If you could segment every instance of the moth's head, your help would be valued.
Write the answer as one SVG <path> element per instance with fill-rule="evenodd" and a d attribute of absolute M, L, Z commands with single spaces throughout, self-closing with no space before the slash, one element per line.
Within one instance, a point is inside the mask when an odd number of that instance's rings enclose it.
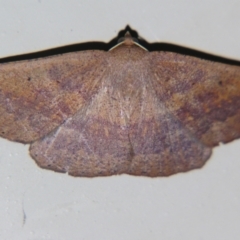
<path fill-rule="evenodd" d="M 128 46 L 135 45 L 133 44 L 138 43 L 138 40 L 137 39 L 132 37 L 129 31 L 127 31 L 124 36 L 124 37 L 119 38 L 118 40 L 118 44 L 120 43 Z"/>
<path fill-rule="evenodd" d="M 145 50 L 146 51 L 148 50 L 146 49 L 138 43 L 138 39 L 137 38 L 133 38 L 130 33 L 130 32 L 127 31 L 125 34 L 125 36 L 118 39 L 118 44 L 113 47 L 108 51 L 110 51 L 120 46 L 124 46 L 131 47 L 135 45 Z"/>

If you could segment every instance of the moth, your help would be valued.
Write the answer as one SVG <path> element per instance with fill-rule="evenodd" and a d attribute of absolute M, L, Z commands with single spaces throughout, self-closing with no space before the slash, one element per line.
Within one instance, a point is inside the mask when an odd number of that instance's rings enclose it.
<path fill-rule="evenodd" d="M 240 137 L 240 67 L 236 66 L 207 60 L 168 51 L 149 51 L 136 42 L 127 31 L 122 41 L 109 51 L 97 50 L 89 50 L 62 54 L 49 57 L 0 64 L 0 136 L 13 141 L 30 144 L 30 155 L 40 167 L 58 172 L 66 172 L 70 175 L 88 177 L 107 176 L 117 174 L 127 174 L 154 177 L 171 175 L 179 172 L 183 172 L 202 167 L 212 154 L 212 148 L 222 143 L 227 143 Z"/>

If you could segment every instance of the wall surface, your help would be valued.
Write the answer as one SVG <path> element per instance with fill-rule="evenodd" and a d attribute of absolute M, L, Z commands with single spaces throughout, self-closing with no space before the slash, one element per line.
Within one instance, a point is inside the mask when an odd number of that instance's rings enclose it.
<path fill-rule="evenodd" d="M 134 177 L 125 175 L 94 179 L 78 178 L 46 170 L 40 169 L 28 155 L 28 146 L 0 139 L 0 240 L 38 240 L 42 239 L 57 240 L 101 239 L 130 240 L 150 239 L 185 240 L 216 239 L 220 240 L 235 239 L 240 235 L 240 151 L 240 140 L 215 148 L 212 157 L 202 169 L 165 178 L 156 178 Z M 240 2 L 236 0 L 184 0 L 169 0 L 109 1 L 45 0 L 14 0 L 8 1 L 0 0 L 0 58 L 76 43 L 91 41 L 100 41 L 107 42 L 116 36 L 126 25 L 130 25 L 142 37 L 150 42 L 166 42 L 188 47 L 230 58 L 240 60 Z"/>

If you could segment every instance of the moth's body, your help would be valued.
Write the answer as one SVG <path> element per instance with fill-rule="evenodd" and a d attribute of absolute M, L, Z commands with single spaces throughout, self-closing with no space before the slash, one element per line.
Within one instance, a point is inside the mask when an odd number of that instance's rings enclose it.
<path fill-rule="evenodd" d="M 167 176 L 178 172 L 182 172 L 201 167 L 211 155 L 211 148 L 221 142 L 227 142 L 240 137 L 240 68 L 236 66 L 231 66 L 167 52 L 149 52 L 134 42 L 131 36 L 127 35 L 123 42 L 108 52 L 92 50 L 73 53 L 46 58 L 0 65 L 0 135 L 13 141 L 31 143 L 30 153 L 39 166 L 61 172 L 67 172 L 71 175 L 91 177 L 125 173 L 135 175 L 154 176 Z"/>
<path fill-rule="evenodd" d="M 115 120 L 120 122 L 118 124 L 123 123 L 123 128 L 129 128 L 130 118 L 134 118 L 134 112 L 140 112 L 143 105 L 144 94 L 146 94 L 146 82 L 149 76 L 149 72 L 145 65 L 151 65 L 148 61 L 147 54 L 146 50 L 140 49 L 132 40 L 132 45 L 128 38 L 127 44 L 123 43 L 109 52 L 110 57 L 106 60 L 108 61 L 106 72 L 107 70 L 108 72 L 105 82 L 108 90 L 107 96 L 115 100 L 117 105 L 116 109 L 118 116 L 114 117 Z M 143 71 L 139 71 L 139 69 L 143 69 Z"/>

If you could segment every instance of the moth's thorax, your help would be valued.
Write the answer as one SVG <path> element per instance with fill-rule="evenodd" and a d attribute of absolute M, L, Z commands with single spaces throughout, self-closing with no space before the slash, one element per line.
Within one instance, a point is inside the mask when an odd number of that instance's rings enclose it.
<path fill-rule="evenodd" d="M 143 49 L 136 45 L 121 45 L 109 52 L 110 57 L 109 58 L 109 63 L 110 71 L 115 75 L 115 79 L 111 79 L 118 85 L 118 84 L 122 85 L 123 90 L 136 85 L 144 74 L 146 67 L 143 66 L 148 63 L 146 62 L 148 61 L 144 61 L 144 58 L 147 58 L 147 52 Z"/>
<path fill-rule="evenodd" d="M 129 94 L 133 93 L 139 86 L 143 80 L 146 73 L 146 69 L 145 64 L 149 64 L 143 60 L 145 56 L 145 51 L 138 47 L 132 46 L 130 47 L 116 48 L 115 52 L 110 53 L 112 58 L 115 60 L 109 62 L 109 68 L 111 75 L 115 75 L 111 79 L 112 84 L 114 84 L 117 89 L 121 90 L 124 94 L 129 92 Z M 121 52 L 121 54 L 118 53 Z"/>
<path fill-rule="evenodd" d="M 141 107 L 140 106 L 144 97 L 144 87 L 147 81 L 148 69 L 146 66 L 149 63 L 142 61 L 145 56 L 145 51 L 140 48 L 136 46 L 126 47 L 118 48 L 114 49 L 114 52 L 111 53 L 113 58 L 116 60 L 109 63 L 109 76 L 110 76 L 107 82 L 109 88 L 111 89 L 110 92 L 111 99 L 116 99 L 118 104 L 116 108 L 117 113 L 122 120 L 121 125 L 127 126 L 135 113 L 140 111 Z M 119 52 L 122 52 L 121 56 L 119 56 Z"/>
<path fill-rule="evenodd" d="M 109 62 L 112 63 L 116 62 L 119 63 L 125 64 L 131 61 L 133 62 L 140 61 L 146 56 L 148 52 L 144 49 L 137 45 L 128 45 L 122 44 L 124 45 L 120 45 L 109 52 Z"/>

